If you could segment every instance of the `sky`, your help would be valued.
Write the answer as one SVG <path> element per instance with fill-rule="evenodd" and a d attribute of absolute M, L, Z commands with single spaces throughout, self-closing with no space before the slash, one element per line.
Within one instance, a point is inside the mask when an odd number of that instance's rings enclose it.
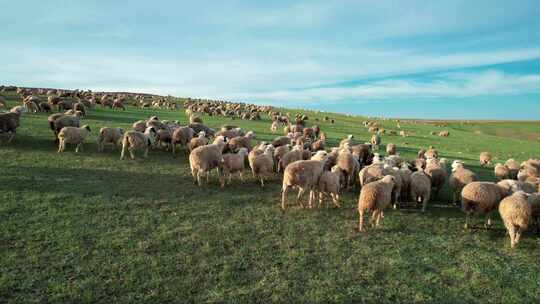
<path fill-rule="evenodd" d="M 373 116 L 408 118 L 475 119 L 540 119 L 540 0 L 485 0 L 331 1 L 94 1 L 24 1 L 0 0 L 3 27 L 0 43 L 0 84 L 23 86 L 142 92 L 168 95 L 220 99 L 278 106 Z"/>

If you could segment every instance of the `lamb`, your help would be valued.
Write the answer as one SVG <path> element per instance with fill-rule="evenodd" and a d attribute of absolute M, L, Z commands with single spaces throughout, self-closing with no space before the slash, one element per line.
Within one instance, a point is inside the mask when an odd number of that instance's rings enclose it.
<path fill-rule="evenodd" d="M 470 183 L 478 180 L 477 175 L 472 171 L 464 168 L 462 161 L 456 160 L 452 163 L 452 173 L 449 178 L 449 186 L 453 194 L 453 203 L 456 204 L 458 203 L 460 196 L 463 187 Z"/>
<path fill-rule="evenodd" d="M 386 147 L 386 154 L 389 155 L 395 155 L 397 152 L 397 148 L 395 144 L 391 143 L 389 143 Z"/>
<path fill-rule="evenodd" d="M 466 213 L 465 226 L 464 224 L 465 229 L 469 228 L 469 221 L 471 214 L 475 213 L 486 215 L 486 227 L 490 227 L 492 225 L 490 215 L 500 201 L 508 195 L 508 191 L 497 184 L 489 182 L 473 182 L 468 184 L 463 188 L 461 193 L 462 203 L 462 210 Z"/>
<path fill-rule="evenodd" d="M 381 143 L 381 136 L 377 133 L 378 134 L 373 134 L 370 141 L 371 145 L 374 151 L 375 150 L 379 150 L 379 146 Z"/>
<path fill-rule="evenodd" d="M 340 208 L 340 190 L 341 186 L 340 185 L 341 169 L 337 166 L 333 166 L 331 171 L 324 171 L 321 176 L 318 183 L 319 205 L 322 206 L 325 194 L 330 196 L 335 207 Z M 322 160 L 324 160 L 324 156 L 322 156 Z"/>
<path fill-rule="evenodd" d="M 125 154 L 128 150 L 132 159 L 135 160 L 135 156 L 134 152 L 138 150 L 144 150 L 143 158 L 147 158 L 149 149 L 149 147 L 153 146 L 155 142 L 156 132 L 153 127 L 147 127 L 145 132 L 133 131 L 129 131 L 125 133 L 122 141 L 121 161 L 125 158 Z"/>
<path fill-rule="evenodd" d="M 309 207 L 313 207 L 313 200 L 316 196 L 314 191 L 323 172 L 323 169 L 325 162 L 316 160 L 298 160 L 288 165 L 285 169 L 282 186 L 282 196 L 281 207 L 284 212 L 287 208 L 287 195 L 292 187 L 298 187 L 299 191 L 297 197 L 297 201 L 303 209 L 304 205 L 301 201 L 301 197 L 306 191 L 310 191 L 309 200 Z"/>
<path fill-rule="evenodd" d="M 516 160 L 512 159 L 508 159 L 505 163 L 509 170 L 509 178 L 512 179 L 517 179 L 517 177 L 520 167 L 520 165 Z"/>
<path fill-rule="evenodd" d="M 274 165 L 273 159 L 274 149 L 273 145 L 269 145 L 265 148 L 264 153 L 257 155 L 253 161 L 252 166 L 252 172 L 255 178 L 259 179 L 262 187 L 264 188 L 264 179 L 272 176 Z"/>
<path fill-rule="evenodd" d="M 225 138 L 218 136 L 213 144 L 197 147 L 190 153 L 189 158 L 191 172 L 195 183 L 202 187 L 202 182 L 201 178 L 203 174 L 206 174 L 207 184 L 209 181 L 210 170 L 217 169 L 220 183 L 220 185 L 224 186 L 224 180 L 222 172 L 222 168 L 223 164 L 222 159 L 223 158 L 222 153 L 225 146 L 226 145 Z"/>
<path fill-rule="evenodd" d="M 243 136 L 238 136 L 231 139 L 230 140 L 228 144 L 231 151 L 236 152 L 241 148 L 243 147 L 251 151 L 252 147 L 251 144 L 251 140 L 255 138 L 255 135 L 253 131 L 249 131 Z"/>
<path fill-rule="evenodd" d="M 103 152 L 105 144 L 112 144 L 113 151 L 120 143 L 121 145 L 121 140 L 125 131 L 121 128 L 116 128 L 104 127 L 100 129 L 100 130 L 97 141 L 98 147 L 98 152 Z"/>
<path fill-rule="evenodd" d="M 175 129 L 172 135 L 171 141 L 173 157 L 174 156 L 176 155 L 176 147 L 179 143 L 182 146 L 187 147 L 194 135 L 194 130 L 188 127 L 180 127 L 176 129 Z"/>
<path fill-rule="evenodd" d="M 514 248 L 519 242 L 521 235 L 532 222 L 532 208 L 528 201 L 528 196 L 522 192 L 517 192 L 507 197 L 500 202 L 498 210 L 510 237 L 511 244 L 511 248 Z"/>
<path fill-rule="evenodd" d="M 371 223 L 376 227 L 378 227 L 383 216 L 383 212 L 391 202 L 392 192 L 395 185 L 395 176 L 386 176 L 379 181 L 367 184 L 362 190 L 360 194 L 358 203 L 359 221 L 359 231 L 363 231 L 363 221 L 364 213 L 368 211 L 372 211 L 372 216 Z"/>
<path fill-rule="evenodd" d="M 447 177 L 447 173 L 446 168 L 443 167 L 442 163 L 441 163 L 435 159 L 428 159 L 424 172 L 430 177 L 432 186 L 435 190 L 435 197 L 438 197 L 440 191 L 443 187 L 446 182 Z"/>
<path fill-rule="evenodd" d="M 206 145 L 208 144 L 208 140 L 204 131 L 200 131 L 197 137 L 191 139 L 188 145 L 188 149 L 190 152 L 194 150 L 195 148 Z"/>
<path fill-rule="evenodd" d="M 7 113 L 0 113 L 0 133 L 5 134 L 9 133 L 11 135 L 10 136 L 7 142 L 10 143 L 13 139 L 16 133 L 16 129 L 19 127 L 20 123 L 20 118 L 21 114 L 20 112 L 16 113 L 11 112 Z"/>
<path fill-rule="evenodd" d="M 228 184 L 232 183 L 231 182 L 233 172 L 234 173 L 238 173 L 241 181 L 244 182 L 243 173 L 245 166 L 245 160 L 248 154 L 247 148 L 240 148 L 237 154 L 231 153 L 223 154 L 222 164 L 222 168 L 224 177 L 228 177 Z"/>
<path fill-rule="evenodd" d="M 508 167 L 505 165 L 500 164 L 502 163 L 497 163 L 495 166 L 494 170 L 494 174 L 498 181 L 499 180 L 508 179 L 510 175 L 510 171 Z"/>
<path fill-rule="evenodd" d="M 410 189 L 411 196 L 416 203 L 422 203 L 422 212 L 426 212 L 427 203 L 429 202 L 431 194 L 431 178 L 422 171 L 420 170 L 411 174 L 411 178 Z"/>
<path fill-rule="evenodd" d="M 80 148 L 82 151 L 84 141 L 91 131 L 90 127 L 87 124 L 79 128 L 67 126 L 62 128 L 58 134 L 59 146 L 58 153 L 64 152 L 67 144 L 77 144 L 75 152 L 78 153 Z"/>
<path fill-rule="evenodd" d="M 483 167 L 491 164 L 492 157 L 491 153 L 487 152 L 481 152 L 479 158 L 480 165 Z"/>

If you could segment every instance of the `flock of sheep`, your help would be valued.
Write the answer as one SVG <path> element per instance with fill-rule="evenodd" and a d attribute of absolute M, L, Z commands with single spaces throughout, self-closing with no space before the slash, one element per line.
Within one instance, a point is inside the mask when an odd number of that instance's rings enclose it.
<path fill-rule="evenodd" d="M 182 126 L 176 121 L 165 121 L 153 116 L 148 119 L 134 122 L 131 130 L 113 127 L 101 127 L 97 138 L 98 151 L 103 151 L 106 145 L 121 146 L 121 160 L 129 153 L 133 160 L 138 152 L 147 158 L 149 149 L 167 149 L 176 157 L 179 146 L 186 152 L 194 182 L 201 186 L 210 181 L 210 173 L 216 169 L 221 188 L 231 183 L 234 174 L 244 183 L 244 172 L 249 168 L 254 178 L 264 187 L 265 181 L 276 176 L 282 176 L 281 207 L 284 212 L 288 207 L 288 195 L 292 189 L 298 189 L 296 203 L 302 207 L 323 206 L 327 197 L 335 207 L 341 207 L 341 192 L 360 188 L 358 203 L 359 222 L 358 229 L 364 231 L 364 214 L 371 212 L 371 225 L 379 226 L 388 207 L 399 208 L 411 203 L 420 207 L 424 213 L 431 198 L 436 197 L 444 186 L 448 185 L 453 194 L 452 203 L 460 203 L 465 215 L 465 228 L 469 227 L 470 217 L 474 214 L 486 215 L 486 227 L 491 226 L 491 214 L 497 207 L 507 229 L 513 247 L 518 243 L 522 232 L 530 226 L 538 227 L 540 215 L 540 159 L 531 159 L 522 163 L 510 159 L 504 164 L 496 164 L 494 171 L 497 183 L 480 181 L 475 173 L 465 167 L 463 161 L 455 160 L 449 165 L 434 147 L 419 151 L 416 159 L 407 161 L 400 156 L 396 144 L 387 143 L 385 157 L 379 153 L 384 133 L 376 122 L 366 121 L 363 125 L 373 133 L 369 143 L 357 143 L 352 135 L 342 139 L 337 147 L 327 147 L 326 136 L 318 125 L 307 126 L 308 116 L 300 114 L 281 113 L 270 107 L 215 101 L 189 100 L 184 103 L 186 113 L 190 118 L 189 124 Z M 76 153 L 80 150 L 91 131 L 90 126 L 80 124 L 87 112 L 97 104 L 122 109 L 128 97 L 136 104 L 147 104 L 146 97 L 121 95 L 111 96 L 79 91 L 76 102 L 69 103 L 62 99 L 62 91 L 48 94 L 47 106 L 32 94 L 22 96 L 23 104 L 6 113 L 0 113 L 0 133 L 15 135 L 22 112 L 57 109 L 63 112 L 50 115 L 48 121 L 58 147 L 58 152 L 64 152 L 67 143 L 76 145 Z M 200 114 L 219 115 L 233 118 L 255 120 L 266 114 L 273 120 L 270 129 L 274 134 L 283 126 L 284 136 L 278 136 L 271 142 L 260 142 L 254 145 L 255 133 L 234 125 L 223 125 L 219 131 L 205 125 Z M 481 166 L 491 165 L 491 153 L 483 152 L 479 159 Z M 307 192 L 309 196 L 306 206 L 302 197 Z"/>

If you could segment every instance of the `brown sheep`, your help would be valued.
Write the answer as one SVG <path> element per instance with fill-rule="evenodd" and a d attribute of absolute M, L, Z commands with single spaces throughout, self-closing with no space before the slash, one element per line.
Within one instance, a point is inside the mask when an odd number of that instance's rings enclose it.
<path fill-rule="evenodd" d="M 287 208 L 287 202 L 286 198 L 288 193 L 292 187 L 298 187 L 299 191 L 297 197 L 297 201 L 303 209 L 304 205 L 301 201 L 302 195 L 307 191 L 309 191 L 309 207 L 313 207 L 313 200 L 315 197 L 315 192 L 319 180 L 323 172 L 324 162 L 316 160 L 299 160 L 288 165 L 285 169 L 282 187 L 282 201 L 281 207 L 284 212 Z"/>
<path fill-rule="evenodd" d="M 495 183 L 487 182 L 473 182 L 466 185 L 462 190 L 461 196 L 462 198 L 462 210 L 466 213 L 465 226 L 464 224 L 465 229 L 469 228 L 469 221 L 470 217 L 473 213 L 486 215 L 486 227 L 490 227 L 492 225 L 490 216 L 492 211 L 497 207 L 497 205 L 502 199 L 508 195 L 508 192 L 503 188 Z"/>
<path fill-rule="evenodd" d="M 285 168 L 291 163 L 303 159 L 303 147 L 299 146 L 294 146 L 292 150 L 284 154 L 280 160 L 278 164 L 278 172 L 284 172 Z"/>
<path fill-rule="evenodd" d="M 336 165 L 342 170 L 345 176 L 345 188 L 349 189 L 351 185 L 353 185 L 355 181 L 355 177 L 360 169 L 360 165 L 349 150 L 345 149 L 340 150 L 336 161 L 337 163 Z"/>
<path fill-rule="evenodd" d="M 428 159 L 424 172 L 430 177 L 432 186 L 435 190 L 435 197 L 438 197 L 441 190 L 445 184 L 447 179 L 447 173 L 446 169 L 443 164 L 438 161 L 434 159 Z"/>
<path fill-rule="evenodd" d="M 188 145 L 188 149 L 190 152 L 197 148 L 198 147 L 203 146 L 208 144 L 208 138 L 206 138 L 206 135 L 204 131 L 200 131 L 197 137 L 191 139 Z"/>
<path fill-rule="evenodd" d="M 189 144 L 194 135 L 194 130 L 188 127 L 180 127 L 176 129 L 175 129 L 172 135 L 171 141 L 173 157 L 174 156 L 176 155 L 176 147 L 179 143 L 182 146 L 187 148 L 188 142 Z M 186 149 L 186 154 L 188 150 Z"/>
<path fill-rule="evenodd" d="M 272 145 L 275 147 L 283 146 L 289 144 L 287 145 L 291 145 L 292 144 L 291 139 L 291 137 L 287 136 L 276 137 L 272 142 Z"/>
<path fill-rule="evenodd" d="M 509 168 L 505 165 L 500 164 L 502 163 L 497 163 L 494 168 L 494 174 L 497 179 L 497 180 L 501 181 L 500 180 L 508 179 L 510 176 L 510 172 Z"/>
<path fill-rule="evenodd" d="M 373 164 L 371 165 L 363 168 L 359 173 L 359 182 L 361 187 L 363 187 L 367 184 L 382 179 L 384 176 L 384 168 L 382 164 Z"/>
<path fill-rule="evenodd" d="M 249 131 L 243 136 L 238 136 L 231 139 L 228 143 L 229 149 L 234 152 L 237 152 L 240 148 L 244 147 L 250 151 L 252 150 L 251 141 L 255 138 L 255 134 L 251 131 Z"/>
<path fill-rule="evenodd" d="M 518 243 L 522 234 L 532 222 L 532 208 L 528 201 L 528 196 L 523 192 L 517 192 L 507 197 L 502 200 L 499 205 L 499 212 L 510 237 L 511 244 L 511 248 L 514 248 Z"/>
<path fill-rule="evenodd" d="M 392 192 L 395 185 L 395 176 L 385 176 L 384 178 L 376 182 L 370 183 L 363 187 L 358 200 L 359 224 L 359 231 L 363 231 L 363 221 L 364 213 L 368 211 L 372 211 L 372 215 L 371 224 L 376 227 L 378 227 L 383 216 L 383 212 L 391 202 Z"/>
<path fill-rule="evenodd" d="M 190 153 L 189 158 L 191 172 L 195 183 L 202 187 L 202 175 L 206 173 L 207 184 L 209 181 L 210 170 L 217 169 L 220 183 L 220 185 L 224 185 L 224 180 L 222 172 L 222 156 L 223 150 L 226 144 L 223 137 L 218 136 L 213 144 L 197 147 Z"/>
<path fill-rule="evenodd" d="M 509 178 L 512 179 L 517 179 L 517 176 L 520 169 L 520 165 L 516 160 L 512 159 L 508 159 L 505 163 L 505 164 L 509 170 Z"/>
<path fill-rule="evenodd" d="M 389 143 L 386 147 L 386 154 L 389 155 L 395 155 L 397 152 L 397 148 L 395 144 L 391 143 Z"/>

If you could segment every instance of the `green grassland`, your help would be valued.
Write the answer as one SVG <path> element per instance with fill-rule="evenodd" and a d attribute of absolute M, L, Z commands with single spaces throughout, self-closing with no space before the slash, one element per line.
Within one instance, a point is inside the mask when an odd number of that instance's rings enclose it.
<path fill-rule="evenodd" d="M 501 222 L 496 215 L 495 229 L 463 230 L 464 216 L 458 208 L 449 204 L 450 195 L 447 189 L 430 203 L 426 215 L 413 208 L 386 211 L 382 228 L 357 232 L 357 189 L 345 193 L 342 209 L 301 209 L 294 205 L 284 214 L 279 209 L 280 178 L 276 176 L 263 190 L 250 175 L 245 185 L 236 180 L 222 191 L 214 175 L 210 184 L 200 188 L 193 184 L 185 155 L 173 158 L 170 152 L 154 150 L 146 160 L 119 160 L 119 151 L 98 152 L 95 142 L 100 126 L 116 126 L 128 129 L 134 121 L 156 115 L 161 119 L 188 121 L 183 111 L 129 108 L 125 111 L 115 111 L 98 107 L 82 121 L 94 130 L 82 153 L 75 154 L 71 146 L 62 155 L 57 154 L 46 113 L 25 114 L 14 142 L 0 145 L 0 302 L 42 303 L 47 302 L 155 303 L 166 302 L 198 303 L 205 302 L 267 303 L 271 302 L 308 303 L 414 302 L 462 303 L 481 302 L 540 302 L 540 238 L 532 232 L 527 232 L 516 250 L 511 250 Z M 448 159 L 461 159 L 484 180 L 493 180 L 492 168 L 479 168 L 478 156 L 481 151 L 491 151 L 499 162 L 511 157 L 521 160 L 540 156 L 540 122 L 465 122 L 453 121 L 434 123 L 401 121 L 401 128 L 411 133 L 409 137 L 383 135 L 383 144 L 393 142 L 406 159 L 413 159 L 420 147 L 434 146 Z M 362 123 L 366 118 L 323 113 L 308 112 L 310 124 L 318 123 L 330 138 L 328 147 L 334 145 L 349 133 L 362 142 L 370 137 Z M 236 124 L 257 134 L 257 140 L 271 140 L 270 120 L 244 121 L 204 116 L 206 125 Z M 10 107 L 19 103 L 20 97 L 5 93 Z M 431 131 L 450 130 L 449 138 L 429 135 Z M 386 130 L 396 130 L 394 121 L 380 121 Z M 325 114 L 335 119 L 335 124 L 321 121 Z"/>

